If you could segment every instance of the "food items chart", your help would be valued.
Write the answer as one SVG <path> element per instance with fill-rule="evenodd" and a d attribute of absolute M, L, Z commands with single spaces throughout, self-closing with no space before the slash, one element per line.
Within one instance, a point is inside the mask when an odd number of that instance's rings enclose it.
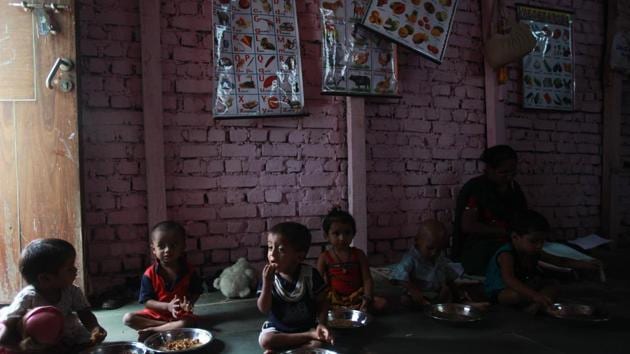
<path fill-rule="evenodd" d="M 438 63 L 442 62 L 458 0 L 373 0 L 366 13 L 362 23 L 366 27 L 383 35 L 392 40 L 417 52 Z"/>
<path fill-rule="evenodd" d="M 213 9 L 215 93 L 213 113 L 216 118 L 259 116 L 297 115 L 303 114 L 304 100 L 298 28 L 295 0 L 213 0 Z"/>
<path fill-rule="evenodd" d="M 320 0 L 320 10 L 323 30 L 322 47 L 322 56 L 323 70 L 322 89 L 323 93 L 342 94 L 394 96 L 398 94 L 397 54 L 396 45 L 364 28 L 357 26 L 363 19 L 371 0 Z"/>
<path fill-rule="evenodd" d="M 517 5 L 517 15 L 520 21 L 529 25 L 533 34 L 537 41 L 537 45 L 534 50 L 523 58 L 523 108 L 572 111 L 574 99 L 574 70 L 572 24 L 572 14 L 567 12 L 540 8 L 522 5 Z"/>

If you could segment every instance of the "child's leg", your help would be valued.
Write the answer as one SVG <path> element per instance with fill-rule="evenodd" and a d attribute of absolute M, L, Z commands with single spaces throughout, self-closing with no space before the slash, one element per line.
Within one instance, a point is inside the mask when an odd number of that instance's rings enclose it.
<path fill-rule="evenodd" d="M 500 291 L 497 296 L 497 303 L 507 305 L 518 305 L 527 302 L 527 299 L 526 299 L 514 290 L 506 288 Z"/>
<path fill-rule="evenodd" d="M 375 296 L 372 301 L 371 306 L 372 311 L 377 312 L 375 313 L 383 312 L 387 307 L 387 301 L 384 297 Z"/>
<path fill-rule="evenodd" d="M 279 350 L 300 347 L 305 345 L 312 346 L 318 345 L 317 336 L 315 329 L 306 332 L 296 333 L 286 333 L 275 331 L 275 329 L 269 330 L 263 329 L 259 337 L 259 343 L 262 348 L 266 350 Z"/>
<path fill-rule="evenodd" d="M 147 328 L 159 326 L 167 323 L 166 321 L 153 319 L 145 316 L 136 312 L 131 313 L 126 313 L 123 317 L 123 324 L 136 330 L 142 330 Z"/>

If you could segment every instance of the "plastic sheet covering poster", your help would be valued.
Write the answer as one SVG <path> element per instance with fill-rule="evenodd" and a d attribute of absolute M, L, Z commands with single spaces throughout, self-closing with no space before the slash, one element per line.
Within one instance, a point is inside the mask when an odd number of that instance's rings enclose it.
<path fill-rule="evenodd" d="M 323 76 L 322 83 L 322 89 L 324 93 L 348 95 L 367 95 L 398 96 L 397 54 L 396 45 L 386 40 L 382 37 L 356 25 L 361 22 L 369 5 L 370 0 L 320 0 L 320 10 L 323 30 L 322 49 Z"/>
<path fill-rule="evenodd" d="M 362 22 L 366 27 L 436 62 L 441 63 L 443 59 L 457 4 L 457 0 L 373 0 L 370 5 Z"/>
<path fill-rule="evenodd" d="M 523 108 L 572 111 L 574 100 L 574 70 L 572 25 L 573 15 L 568 12 L 547 9 L 517 4 L 517 14 L 519 21 L 526 23 L 530 26 L 532 33 L 538 42 L 534 50 L 523 58 Z"/>
<path fill-rule="evenodd" d="M 213 0 L 213 10 L 215 93 L 213 110 L 215 118 L 231 118 L 255 116 L 299 115 L 303 113 L 304 99 L 298 28 L 295 0 Z"/>

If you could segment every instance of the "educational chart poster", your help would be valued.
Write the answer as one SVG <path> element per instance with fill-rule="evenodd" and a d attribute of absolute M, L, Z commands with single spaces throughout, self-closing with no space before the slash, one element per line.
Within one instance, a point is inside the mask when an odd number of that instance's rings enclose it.
<path fill-rule="evenodd" d="M 523 58 L 523 108 L 572 111 L 574 102 L 574 71 L 572 23 L 574 17 L 571 13 L 557 10 L 553 10 L 517 4 L 517 14 L 519 21 L 529 25 L 533 34 L 537 41 L 537 45 L 534 50 Z"/>
<path fill-rule="evenodd" d="M 213 0 L 213 16 L 215 91 L 213 112 L 215 118 L 233 118 L 261 116 L 302 115 L 304 107 L 304 99 L 298 28 L 295 0 Z"/>
<path fill-rule="evenodd" d="M 356 25 L 363 19 L 371 0 L 320 0 L 320 11 L 322 23 L 322 58 L 323 68 L 322 93 L 346 95 L 361 95 L 398 96 L 397 54 L 396 45 L 388 41 L 383 37 Z"/>
<path fill-rule="evenodd" d="M 366 27 L 438 63 L 442 63 L 458 0 L 373 0 L 370 5 L 361 23 Z"/>

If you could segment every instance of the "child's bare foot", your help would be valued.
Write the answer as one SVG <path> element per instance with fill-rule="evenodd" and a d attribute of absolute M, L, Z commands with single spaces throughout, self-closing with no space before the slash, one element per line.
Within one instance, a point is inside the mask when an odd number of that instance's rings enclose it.
<path fill-rule="evenodd" d="M 146 328 L 138 331 L 138 340 L 139 342 L 143 342 L 150 336 L 157 332 L 152 328 Z"/>

